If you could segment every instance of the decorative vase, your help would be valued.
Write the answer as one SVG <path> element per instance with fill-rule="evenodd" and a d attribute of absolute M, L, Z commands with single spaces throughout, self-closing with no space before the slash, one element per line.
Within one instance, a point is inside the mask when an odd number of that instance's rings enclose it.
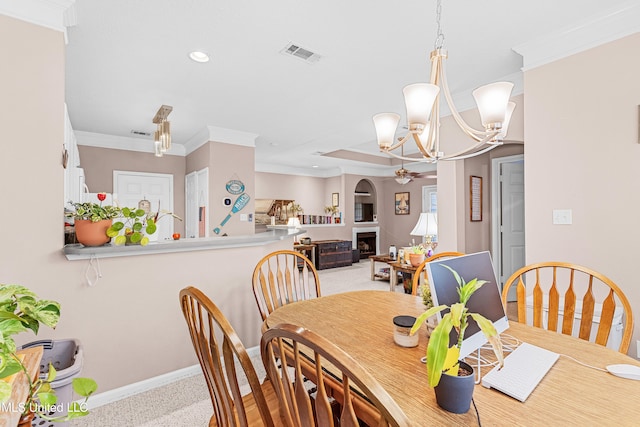
<path fill-rule="evenodd" d="M 442 408 L 453 413 L 465 413 L 469 410 L 473 394 L 475 383 L 474 369 L 465 362 L 459 361 L 460 367 L 470 372 L 470 375 L 458 376 L 453 376 L 443 373 L 439 383 L 434 389 L 438 405 Z"/>
<path fill-rule="evenodd" d="M 424 253 L 420 254 L 411 253 L 410 256 L 410 262 L 412 266 L 417 267 L 425 260 L 425 255 Z"/>
<path fill-rule="evenodd" d="M 85 246 L 100 246 L 109 242 L 110 240 L 106 233 L 107 229 L 113 224 L 111 219 L 94 222 L 89 220 L 75 219 L 75 232 L 77 241 Z"/>

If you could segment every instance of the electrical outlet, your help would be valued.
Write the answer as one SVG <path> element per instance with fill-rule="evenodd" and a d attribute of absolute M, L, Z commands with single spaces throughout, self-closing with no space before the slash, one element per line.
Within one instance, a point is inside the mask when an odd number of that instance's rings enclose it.
<path fill-rule="evenodd" d="M 553 210 L 553 224 L 558 225 L 568 225 L 572 224 L 572 209 L 565 209 L 561 210 Z"/>

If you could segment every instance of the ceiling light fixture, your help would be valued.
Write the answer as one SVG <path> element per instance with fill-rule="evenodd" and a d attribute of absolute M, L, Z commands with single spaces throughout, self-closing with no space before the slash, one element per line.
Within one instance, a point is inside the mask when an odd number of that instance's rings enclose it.
<path fill-rule="evenodd" d="M 162 105 L 159 109 L 152 121 L 155 124 L 157 124 L 157 129 L 154 133 L 154 149 L 156 157 L 162 157 L 165 152 L 171 149 L 171 145 L 170 122 L 166 120 L 168 116 L 172 111 L 172 106 Z"/>
<path fill-rule="evenodd" d="M 205 53 L 200 51 L 194 51 L 189 53 L 189 56 L 193 61 L 201 63 L 205 63 L 209 61 L 210 60 L 209 56 Z"/>
<path fill-rule="evenodd" d="M 474 90 L 473 95 L 476 101 L 484 130 L 477 130 L 467 125 L 454 106 L 447 82 L 444 67 L 444 59 L 447 59 L 447 51 L 443 49 L 444 37 L 441 27 L 441 0 L 437 0 L 436 14 L 437 34 L 434 50 L 430 53 L 431 69 L 430 83 L 417 83 L 406 86 L 403 90 L 407 114 L 408 132 L 396 142 L 395 135 L 400 117 L 397 113 L 380 113 L 373 117 L 378 143 L 381 151 L 400 159 L 417 161 L 417 158 L 408 158 L 391 151 L 400 147 L 412 137 L 423 157 L 419 161 L 433 163 L 439 160 L 458 160 L 482 154 L 503 143 L 515 104 L 509 100 L 514 84 L 509 82 L 499 82 L 486 85 Z M 443 93 L 453 117 L 466 136 L 467 135 L 476 141 L 464 150 L 447 154 L 440 150 L 440 97 Z"/>

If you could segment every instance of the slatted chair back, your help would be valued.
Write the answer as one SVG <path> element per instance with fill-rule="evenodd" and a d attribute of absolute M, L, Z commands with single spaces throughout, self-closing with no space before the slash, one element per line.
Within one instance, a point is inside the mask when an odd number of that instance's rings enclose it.
<path fill-rule="evenodd" d="M 404 412 L 378 382 L 350 356 L 330 341 L 304 328 L 288 324 L 279 324 L 264 333 L 261 342 L 262 359 L 279 399 L 283 418 L 287 427 L 333 427 L 338 425 L 334 420 L 339 419 L 339 427 L 356 427 L 360 426 L 358 417 L 367 412 L 367 424 L 373 427 L 408 426 L 410 422 Z M 312 382 L 317 389 L 314 399 L 309 396 L 307 382 Z"/>
<path fill-rule="evenodd" d="M 275 426 L 270 412 L 269 405 L 277 407 L 277 400 L 269 381 L 261 384 L 246 350 L 238 336 L 224 315 L 212 301 L 199 290 L 193 287 L 188 287 L 180 291 L 180 303 L 190 333 L 191 339 L 207 384 L 214 410 L 209 425 L 220 427 L 234 427 Z M 236 371 L 236 360 L 239 364 L 238 368 L 242 370 L 252 392 L 243 399 Z"/>
<path fill-rule="evenodd" d="M 618 351 L 625 354 L 628 350 L 633 330 L 633 315 L 629 301 L 617 284 L 603 274 L 582 266 L 561 262 L 543 262 L 523 267 L 510 276 L 503 287 L 502 298 L 505 308 L 509 298 L 513 298 L 513 290 L 510 297 L 509 292 L 514 286 L 517 302 L 518 322 L 531 324 L 536 327 L 571 335 L 606 346 L 613 328 L 615 328 L 614 319 L 619 319 L 621 314 L 624 320 L 622 336 Z"/>
<path fill-rule="evenodd" d="M 432 256 L 425 259 L 417 268 L 413 275 L 412 280 L 412 287 L 411 292 L 414 296 L 418 294 L 418 289 L 421 283 L 427 283 L 426 270 L 425 268 L 427 263 L 436 260 L 443 259 L 465 255 L 463 253 L 452 251 L 448 252 L 444 252 L 432 255 Z"/>
<path fill-rule="evenodd" d="M 263 320 L 272 312 L 279 307 L 293 302 L 320 297 L 321 295 L 318 273 L 311 261 L 300 252 L 289 250 L 279 250 L 271 253 L 262 258 L 257 264 L 253 272 L 252 281 L 253 290 L 257 305 Z"/>

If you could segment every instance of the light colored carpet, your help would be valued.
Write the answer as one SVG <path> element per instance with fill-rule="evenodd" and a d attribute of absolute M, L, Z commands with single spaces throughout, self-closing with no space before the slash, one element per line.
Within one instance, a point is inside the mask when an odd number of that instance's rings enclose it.
<path fill-rule="evenodd" d="M 116 402 L 93 409 L 88 416 L 72 421 L 71 426 L 78 427 L 190 427 L 207 426 L 212 413 L 212 408 L 206 384 L 202 375 L 197 375 Z M 348 267 L 344 267 L 319 271 L 322 295 L 328 295 L 347 291 L 372 289 L 377 290 L 389 290 L 389 281 L 370 281 L 370 264 L 367 259 Z M 259 377 L 264 378 L 264 370 L 259 355 L 253 358 Z M 378 264 L 379 269 L 384 264 Z M 400 286 L 396 291 L 402 291 Z"/>

